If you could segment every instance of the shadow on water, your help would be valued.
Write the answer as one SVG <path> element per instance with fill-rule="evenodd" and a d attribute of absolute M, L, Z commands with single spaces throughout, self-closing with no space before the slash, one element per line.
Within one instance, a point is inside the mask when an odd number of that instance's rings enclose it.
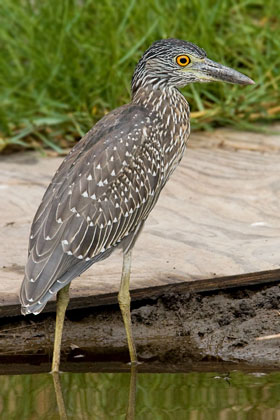
<path fill-rule="evenodd" d="M 138 373 L 135 368 L 130 375 L 128 372 L 118 373 L 64 373 L 57 377 L 48 374 L 0 375 L 0 419 L 54 419 L 126 419 L 130 420 L 137 419 L 167 419 L 214 420 L 218 419 L 227 420 L 252 420 L 280 420 L 280 373 L 244 373 L 237 370 L 227 374 L 203 372 L 197 373 Z"/>

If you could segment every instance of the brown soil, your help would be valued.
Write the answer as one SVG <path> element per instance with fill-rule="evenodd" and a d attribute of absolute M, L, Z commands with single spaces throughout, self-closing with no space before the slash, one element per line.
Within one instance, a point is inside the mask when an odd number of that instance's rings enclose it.
<path fill-rule="evenodd" d="M 258 341 L 257 337 L 280 333 L 280 285 L 272 286 L 254 287 L 215 293 L 172 294 L 164 295 L 157 299 L 132 303 L 132 312 L 133 328 L 139 359 L 149 365 L 157 364 L 180 365 L 203 363 L 232 362 L 265 369 L 280 368 L 280 338 Z M 64 330 L 62 360 L 76 364 L 91 361 L 101 362 L 118 361 L 128 361 L 125 333 L 119 309 L 116 305 L 82 310 L 68 311 Z M 6 363 L 23 363 L 27 361 L 34 363 L 50 362 L 53 344 L 54 315 L 42 315 L 1 320 L 0 335 L 0 371 Z"/>

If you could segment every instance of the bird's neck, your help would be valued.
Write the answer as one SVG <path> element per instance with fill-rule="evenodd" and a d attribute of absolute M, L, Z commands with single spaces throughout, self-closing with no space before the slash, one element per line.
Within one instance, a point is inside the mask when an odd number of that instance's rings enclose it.
<path fill-rule="evenodd" d="M 146 87 L 141 87 L 134 91 L 132 97 L 132 102 L 136 104 L 141 105 L 148 108 L 159 112 L 162 107 L 166 107 L 178 109 L 183 115 L 185 112 L 189 113 L 189 107 L 188 103 L 185 98 L 180 92 L 177 88 L 168 86 L 156 89 L 151 86 L 144 86 Z"/>
<path fill-rule="evenodd" d="M 163 89 L 143 88 L 138 89 L 133 96 L 132 103 L 145 107 L 148 111 L 149 119 L 152 123 L 152 129 L 156 135 L 152 135 L 150 140 L 160 144 L 160 150 L 164 167 L 164 178 L 166 182 L 183 157 L 184 152 L 190 132 L 190 128 L 189 107 L 187 102 L 183 95 L 175 88 L 171 87 L 167 87 Z"/>
<path fill-rule="evenodd" d="M 189 113 L 190 112 L 188 103 L 183 95 L 179 91 L 177 88 L 168 86 L 160 89 L 156 89 L 146 86 L 148 87 L 141 87 L 133 94 L 132 103 L 143 106 L 148 109 L 153 121 L 158 121 L 159 123 L 164 125 L 164 129 L 167 134 L 169 130 L 172 130 L 172 135 L 177 135 L 186 143 L 190 132 Z"/>

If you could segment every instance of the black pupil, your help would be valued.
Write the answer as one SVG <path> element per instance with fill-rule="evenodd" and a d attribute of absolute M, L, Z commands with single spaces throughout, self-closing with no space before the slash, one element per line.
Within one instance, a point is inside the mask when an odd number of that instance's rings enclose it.
<path fill-rule="evenodd" d="M 183 58 L 180 58 L 180 63 L 182 64 L 186 64 L 187 63 L 187 59 L 185 57 L 181 57 Z"/>

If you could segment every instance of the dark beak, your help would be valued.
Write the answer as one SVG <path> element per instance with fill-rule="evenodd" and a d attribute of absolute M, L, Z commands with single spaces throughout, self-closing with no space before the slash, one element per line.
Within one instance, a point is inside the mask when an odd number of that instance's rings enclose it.
<path fill-rule="evenodd" d="M 209 59 L 205 58 L 204 60 L 200 62 L 194 63 L 192 70 L 194 70 L 199 76 L 201 82 L 220 81 L 234 84 L 247 85 L 251 85 L 256 83 L 253 80 L 241 73 L 231 68 L 224 66 Z"/>

